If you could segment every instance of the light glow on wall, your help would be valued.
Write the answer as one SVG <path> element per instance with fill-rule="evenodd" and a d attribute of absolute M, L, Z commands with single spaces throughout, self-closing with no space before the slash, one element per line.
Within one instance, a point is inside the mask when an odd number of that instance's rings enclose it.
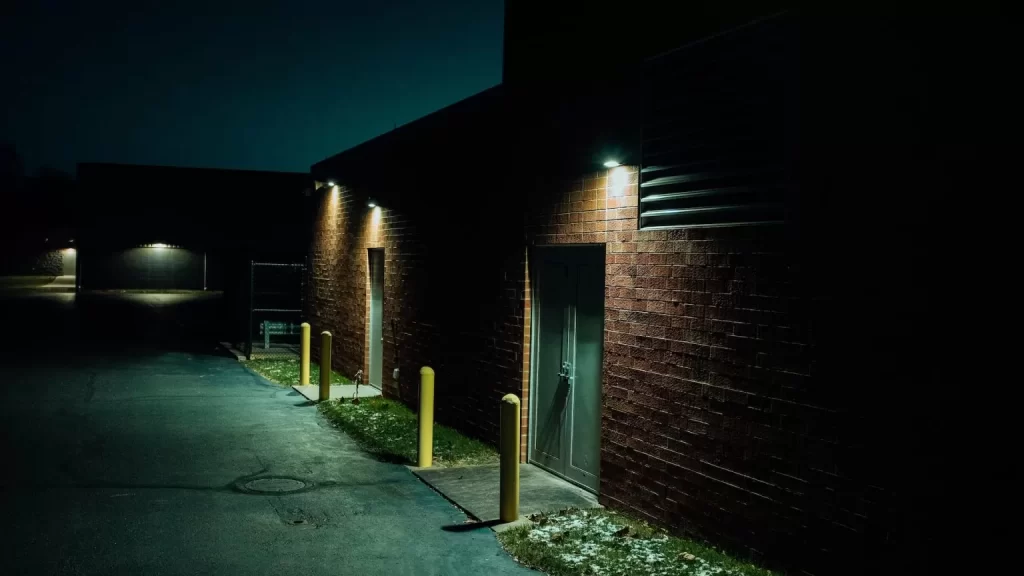
<path fill-rule="evenodd" d="M 341 202 L 341 193 L 340 188 L 336 185 L 331 187 L 328 196 L 326 209 L 325 210 L 326 214 L 327 226 L 332 230 L 336 229 L 338 225 L 338 221 L 341 216 L 340 213 L 342 209 Z"/>
<path fill-rule="evenodd" d="M 369 221 L 364 233 L 368 247 L 381 247 L 380 243 L 381 237 L 382 207 L 378 206 L 374 206 L 370 211 L 369 216 Z"/>
<path fill-rule="evenodd" d="M 629 182 L 629 176 L 626 167 L 618 166 L 609 171 L 607 182 L 607 191 L 609 196 L 616 197 L 624 195 Z"/>
<path fill-rule="evenodd" d="M 374 230 L 374 235 L 375 237 L 379 229 L 382 218 L 382 210 L 380 206 L 374 206 L 371 211 L 371 225 Z"/>

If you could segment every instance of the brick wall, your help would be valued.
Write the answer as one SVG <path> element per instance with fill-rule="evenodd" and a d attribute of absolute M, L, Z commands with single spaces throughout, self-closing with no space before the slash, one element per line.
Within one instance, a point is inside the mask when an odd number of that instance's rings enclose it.
<path fill-rule="evenodd" d="M 894 461 L 885 448 L 897 410 L 862 392 L 883 356 L 858 342 L 881 341 L 880 335 L 841 329 L 846 321 L 870 327 L 876 319 L 897 328 L 895 304 L 869 312 L 879 301 L 867 298 L 863 308 L 845 308 L 850 292 L 866 296 L 868 283 L 842 274 L 844 252 L 818 247 L 809 255 L 788 225 L 637 231 L 637 169 L 624 167 L 573 179 L 555 178 L 508 182 L 525 190 L 526 225 L 511 208 L 504 216 L 510 227 L 479 218 L 479 205 L 443 205 L 370 209 L 358 188 L 321 189 L 312 249 L 309 314 L 315 332 L 328 328 L 335 334 L 334 367 L 349 376 L 368 367 L 368 247 L 385 249 L 384 394 L 416 407 L 420 366 L 429 365 L 437 371 L 437 420 L 490 442 L 497 442 L 498 399 L 509 391 L 523 397 L 523 455 L 526 451 L 531 309 L 527 246 L 606 243 L 606 282 L 600 499 L 607 506 L 626 509 L 651 521 L 777 565 L 823 574 L 871 558 L 890 536 L 893 475 L 885 468 Z M 390 378 L 396 365 L 402 375 L 397 383 Z"/>
<path fill-rule="evenodd" d="M 326 329 L 333 335 L 332 362 L 335 369 L 352 379 L 359 370 L 367 371 L 365 350 L 366 334 L 366 306 L 368 291 L 368 249 L 381 247 L 380 239 L 389 222 L 378 210 L 376 214 L 347 189 L 325 187 L 320 190 L 321 197 L 315 215 L 309 272 L 307 311 L 314 342 L 312 355 L 319 359 L 319 334 Z"/>
<path fill-rule="evenodd" d="M 870 452 L 886 441 L 883 422 L 872 417 L 879 411 L 856 394 L 863 384 L 840 374 L 862 370 L 835 360 L 848 347 L 835 334 L 841 318 L 818 292 L 841 298 L 814 274 L 827 272 L 793 244 L 792 229 L 780 225 L 637 231 L 637 169 L 622 167 L 568 180 L 555 178 L 532 185 L 526 238 L 531 245 L 606 243 L 606 283 L 600 500 L 605 505 L 628 510 L 651 521 L 778 565 L 822 574 L 855 566 L 874 556 L 888 535 L 891 476 L 870 460 L 883 454 Z M 837 257 L 841 253 L 820 248 L 813 252 Z"/>
<path fill-rule="evenodd" d="M 605 243 L 606 281 L 600 498 L 602 502 L 767 563 L 809 573 L 875 572 L 880 559 L 902 559 L 901 537 L 917 520 L 909 516 L 905 495 L 919 493 L 924 481 L 906 456 L 922 445 L 913 345 L 925 305 L 912 278 L 914 255 L 926 241 L 907 225 L 926 205 L 910 194 L 917 176 L 899 139 L 877 140 L 877 133 L 893 134 L 891 98 L 855 117 L 856 106 L 835 119 L 829 90 L 818 100 L 823 110 L 802 128 L 799 165 L 787 166 L 788 224 L 638 231 L 637 169 L 576 170 L 589 149 L 557 132 L 558 120 L 509 132 L 474 121 L 483 133 L 462 134 L 453 127 L 462 112 L 447 111 L 426 125 L 398 131 L 315 167 L 344 183 L 335 200 L 321 189 L 312 250 L 309 313 L 315 329 L 335 332 L 334 366 L 349 376 L 367 367 L 367 247 L 385 248 L 384 394 L 416 406 L 419 367 L 429 365 L 437 371 L 437 420 L 491 442 L 497 441 L 498 399 L 510 391 L 523 397 L 523 454 L 528 416 L 531 301 L 529 246 Z M 519 142 L 512 149 L 531 150 L 532 166 L 510 169 L 499 163 L 509 156 L 488 135 Z M 366 199 L 371 191 L 383 207 L 373 231 Z M 400 367 L 400 382 L 390 380 L 395 366 Z"/>
<path fill-rule="evenodd" d="M 414 208 L 388 206 L 386 200 L 375 210 L 367 207 L 368 196 L 355 187 L 339 187 L 336 192 L 326 187 L 320 190 L 312 243 L 307 316 L 315 334 L 327 329 L 334 335 L 333 364 L 338 371 L 351 378 L 358 370 L 369 371 L 369 287 L 368 248 L 384 248 L 383 380 L 385 396 L 398 399 L 415 408 L 418 400 L 419 370 L 424 365 L 435 369 L 436 420 L 496 444 L 498 400 L 507 393 L 523 394 L 524 258 L 523 244 L 493 241 L 489 257 L 482 259 L 464 248 L 464 238 L 486 233 L 470 225 L 452 229 L 436 224 L 448 221 L 472 222 L 472 213 L 441 205 L 420 205 Z M 395 195 L 379 188 L 377 198 Z M 397 383 L 391 376 L 396 366 L 400 374 Z"/>

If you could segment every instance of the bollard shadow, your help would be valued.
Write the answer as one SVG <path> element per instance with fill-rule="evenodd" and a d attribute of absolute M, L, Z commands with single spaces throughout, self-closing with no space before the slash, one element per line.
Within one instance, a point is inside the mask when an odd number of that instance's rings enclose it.
<path fill-rule="evenodd" d="M 454 524 L 442 526 L 442 530 L 450 532 L 465 532 L 485 528 L 489 528 L 503 523 L 498 519 L 492 520 Z"/>

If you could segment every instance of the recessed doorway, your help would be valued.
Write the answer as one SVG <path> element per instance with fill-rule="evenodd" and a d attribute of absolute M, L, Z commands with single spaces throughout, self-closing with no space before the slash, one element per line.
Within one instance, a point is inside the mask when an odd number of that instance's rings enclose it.
<path fill-rule="evenodd" d="M 368 383 L 373 386 L 382 389 L 383 328 L 384 265 L 384 249 L 369 249 L 370 302 L 369 319 L 369 364 Z"/>

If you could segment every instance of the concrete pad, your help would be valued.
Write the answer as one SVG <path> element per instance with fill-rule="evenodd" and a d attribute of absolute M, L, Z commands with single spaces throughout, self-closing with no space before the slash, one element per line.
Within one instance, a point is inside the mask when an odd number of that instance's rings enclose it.
<path fill-rule="evenodd" d="M 74 292 L 76 287 L 76 275 L 64 275 L 62 276 L 58 276 L 51 282 L 38 288 L 50 292 Z"/>
<path fill-rule="evenodd" d="M 330 385 L 330 399 L 334 400 L 343 398 L 350 399 L 354 397 L 356 392 L 356 387 L 353 383 L 343 385 Z M 315 402 L 319 401 L 319 386 L 311 385 L 297 385 L 291 387 L 297 392 L 310 401 Z M 381 391 L 369 385 L 359 385 L 359 397 L 364 398 L 377 396 L 381 396 Z"/>
<path fill-rule="evenodd" d="M 475 518 L 481 522 L 499 519 L 499 464 L 450 468 L 411 468 L 414 474 Z M 584 509 L 601 507 L 594 495 L 540 468 L 523 463 L 520 467 L 520 517 L 537 513 L 552 512 L 572 507 Z"/>

